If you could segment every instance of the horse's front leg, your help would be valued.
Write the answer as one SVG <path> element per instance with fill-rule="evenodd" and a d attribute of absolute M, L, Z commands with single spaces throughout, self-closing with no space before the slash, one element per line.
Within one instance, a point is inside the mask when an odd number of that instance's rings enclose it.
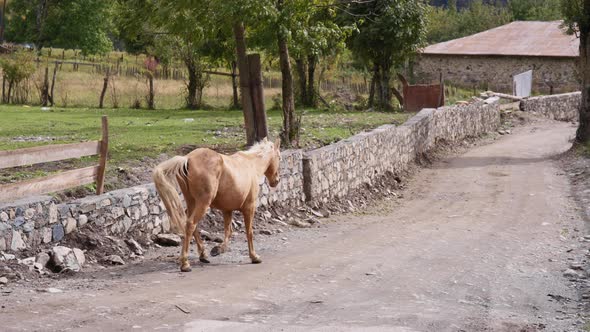
<path fill-rule="evenodd" d="M 253 264 L 257 264 L 262 262 L 262 261 L 255 251 L 253 243 L 253 220 L 255 212 L 255 203 L 251 203 L 246 206 L 242 211 L 244 218 L 246 230 L 247 239 L 248 243 L 249 255 Z"/>
<path fill-rule="evenodd" d="M 211 256 L 217 256 L 228 251 L 229 242 L 232 235 L 232 219 L 233 211 L 223 211 L 224 225 L 224 240 L 222 244 L 212 248 L 211 252 Z"/>

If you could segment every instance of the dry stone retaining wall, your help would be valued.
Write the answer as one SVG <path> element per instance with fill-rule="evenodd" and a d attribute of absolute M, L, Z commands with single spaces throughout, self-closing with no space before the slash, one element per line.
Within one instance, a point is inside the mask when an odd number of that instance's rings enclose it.
<path fill-rule="evenodd" d="M 562 121 L 575 121 L 579 119 L 579 109 L 581 101 L 581 92 L 573 92 L 575 93 L 570 93 L 554 95 L 533 97 L 521 101 L 520 105 L 520 109 L 525 112 L 531 112 L 552 119 Z"/>
<path fill-rule="evenodd" d="M 348 139 L 306 153 L 304 157 L 305 191 L 307 201 L 327 202 L 332 199 L 345 196 L 365 183 L 369 183 L 388 173 L 398 174 L 406 170 L 416 158 L 434 148 L 437 142 L 442 140 L 452 142 L 479 135 L 496 130 L 500 124 L 499 107 L 497 101 L 490 104 L 481 101 L 470 105 L 425 109 L 399 127 L 392 125 L 382 126 L 373 131 L 356 135 Z"/>

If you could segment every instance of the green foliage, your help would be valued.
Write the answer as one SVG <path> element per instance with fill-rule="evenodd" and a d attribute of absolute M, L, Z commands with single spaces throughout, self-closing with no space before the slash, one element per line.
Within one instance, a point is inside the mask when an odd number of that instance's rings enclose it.
<path fill-rule="evenodd" d="M 532 20 L 541 21 L 550 21 L 563 19 L 560 10 L 560 0 L 509 0 L 508 5 L 513 20 L 521 21 L 525 20 L 528 21 Z"/>
<path fill-rule="evenodd" d="M 580 0 L 561 0 L 561 10 L 565 18 L 564 20 L 564 24 L 568 29 L 570 33 L 576 33 L 582 30 L 589 30 L 590 24 L 590 16 L 586 15 L 586 13 L 590 12 L 588 1 Z"/>
<path fill-rule="evenodd" d="M 9 83 L 17 85 L 21 82 L 32 77 L 36 69 L 34 62 L 34 53 L 27 51 L 21 50 L 0 58 L 0 65 L 3 75 Z"/>
<path fill-rule="evenodd" d="M 70 49 L 81 49 L 84 54 L 104 54 L 112 49 L 112 42 L 108 36 L 113 32 L 114 3 L 110 0 L 57 0 L 53 1 L 37 0 L 14 0 L 9 3 L 8 10 L 7 40 L 15 42 L 25 42 L 34 43 L 38 49 L 48 46 Z"/>
<path fill-rule="evenodd" d="M 470 35 L 503 25 L 510 22 L 512 15 L 507 8 L 483 3 L 481 0 L 477 0 L 470 3 L 469 7 L 458 11 L 454 10 L 436 7 L 430 7 L 428 13 L 429 21 L 427 40 L 429 44 L 450 40 Z"/>

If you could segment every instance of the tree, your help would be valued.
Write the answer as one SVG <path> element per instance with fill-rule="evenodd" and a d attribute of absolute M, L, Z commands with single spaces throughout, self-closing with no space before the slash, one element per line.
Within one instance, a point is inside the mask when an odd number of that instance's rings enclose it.
<path fill-rule="evenodd" d="M 355 56 L 373 65 L 373 79 L 375 83 L 376 102 L 375 107 L 381 110 L 393 110 L 391 101 L 392 95 L 390 84 L 392 72 L 404 64 L 424 44 L 426 31 L 425 6 L 422 2 L 411 0 L 375 0 L 362 2 L 348 2 L 346 13 L 358 19 L 357 24 L 358 31 L 353 34 L 349 42 L 351 50 Z"/>
<path fill-rule="evenodd" d="M 562 19 L 559 3 L 560 0 L 508 0 L 508 6 L 513 20 L 522 21 L 527 20 L 550 21 Z"/>
<path fill-rule="evenodd" d="M 112 49 L 112 42 L 108 36 L 113 33 L 114 2 L 110 0 L 14 0 L 9 3 L 8 10 L 8 19 L 6 39 L 12 42 L 34 43 L 38 50 L 46 46 L 59 47 L 67 49 L 81 49 L 83 54 L 104 54 Z"/>
<path fill-rule="evenodd" d="M 590 0 L 562 0 L 561 5 L 562 11 L 566 19 L 564 23 L 570 33 L 574 33 L 579 36 L 580 42 L 579 50 L 580 54 L 579 65 L 579 70 L 582 79 L 581 88 L 582 94 L 579 119 L 579 126 L 576 135 L 576 142 L 584 144 L 590 144 Z"/>

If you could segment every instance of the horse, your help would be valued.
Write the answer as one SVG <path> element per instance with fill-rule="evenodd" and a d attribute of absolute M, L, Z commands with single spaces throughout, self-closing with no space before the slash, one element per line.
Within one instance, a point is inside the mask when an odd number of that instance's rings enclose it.
<path fill-rule="evenodd" d="M 157 165 L 153 173 L 153 180 L 170 218 L 173 232 L 184 235 L 180 257 L 180 268 L 182 272 L 190 272 L 189 251 L 191 236 L 196 240 L 200 263 L 210 263 L 197 225 L 210 207 L 222 211 L 224 222 L 224 239 L 222 243 L 211 250 L 211 256 L 216 256 L 227 251 L 232 231 L 232 212 L 238 210 L 243 214 L 245 225 L 250 259 L 254 265 L 262 262 L 260 256 L 256 254 L 253 243 L 253 222 L 259 190 L 259 179 L 264 175 L 273 189 L 279 184 L 280 139 L 273 143 L 266 138 L 247 150 L 230 155 L 221 154 L 206 148 L 198 148 L 184 156 L 176 156 Z M 176 184 L 181 189 L 187 208 L 185 213 Z"/>

